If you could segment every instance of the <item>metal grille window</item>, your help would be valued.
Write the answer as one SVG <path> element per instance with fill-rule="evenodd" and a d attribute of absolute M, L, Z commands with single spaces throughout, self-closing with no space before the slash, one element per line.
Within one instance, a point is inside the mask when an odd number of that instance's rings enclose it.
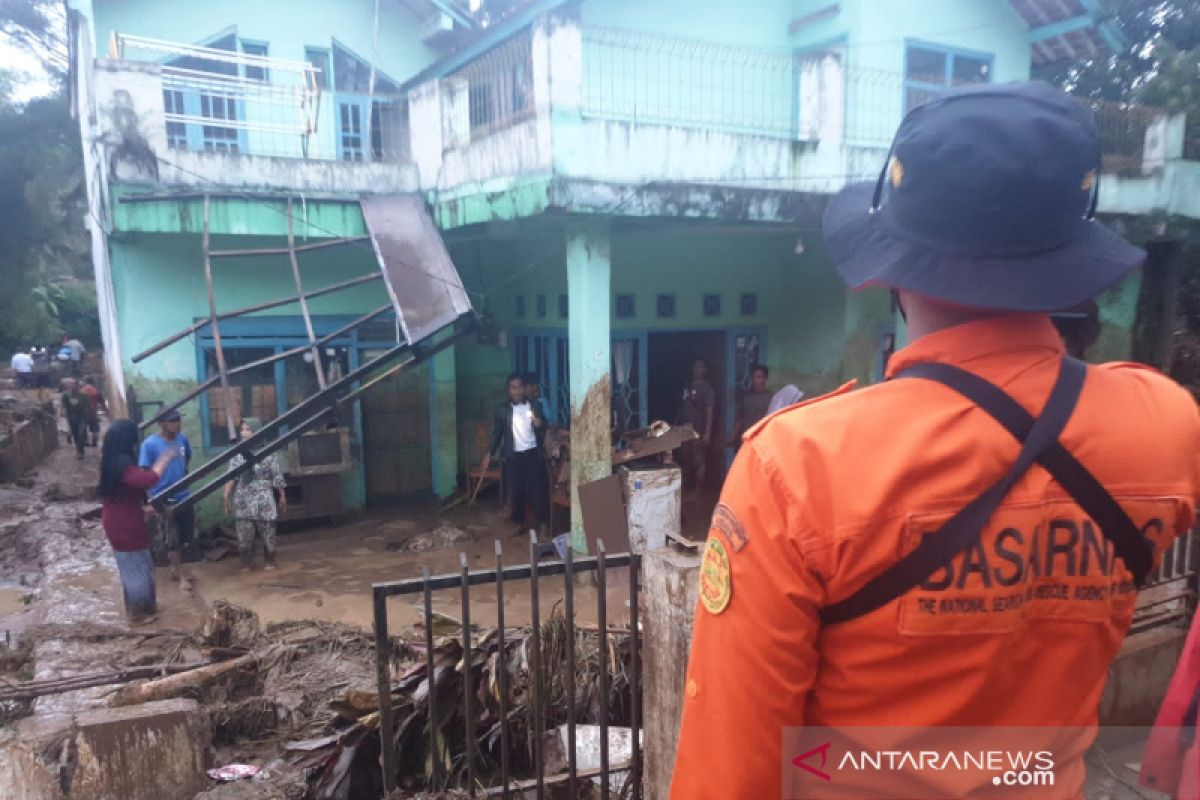
<path fill-rule="evenodd" d="M 203 146 L 205 151 L 214 152 L 236 153 L 240 151 L 238 131 L 237 127 L 220 125 L 206 124 L 202 126 Z M 201 117 L 211 120 L 228 121 L 235 122 L 239 120 L 238 102 L 233 96 L 213 94 L 201 94 L 200 99 Z"/>
<path fill-rule="evenodd" d="M 922 103 L 945 94 L 954 87 L 970 84 L 990 82 L 993 58 L 990 54 L 966 52 L 929 44 L 909 44 L 906 50 L 904 85 L 905 112 Z"/>
<path fill-rule="evenodd" d="M 371 136 L 373 160 L 377 162 L 407 162 L 409 158 L 409 110 L 407 102 L 402 100 L 377 100 L 372 103 Z"/>
<path fill-rule="evenodd" d="M 721 310 L 722 304 L 721 299 L 721 295 L 717 294 L 705 294 L 703 298 L 703 315 L 710 318 L 721 316 Z"/>
<path fill-rule="evenodd" d="M 660 318 L 673 318 L 675 315 L 676 299 L 674 294 L 658 294 L 656 303 L 657 309 L 657 316 Z"/>
<path fill-rule="evenodd" d="M 632 319 L 636 317 L 636 297 L 631 294 L 617 294 L 615 300 L 615 316 L 619 319 Z"/>
<path fill-rule="evenodd" d="M 184 107 L 184 97 L 182 91 L 163 89 L 164 109 L 168 120 L 166 124 L 167 142 L 169 149 L 188 150 L 187 133 L 187 127 L 185 123 L 176 121 L 170 121 L 171 115 L 182 116 L 186 113 Z"/>
<path fill-rule="evenodd" d="M 361 107 L 356 103 L 339 103 L 340 137 L 342 160 L 359 162 L 363 161 L 363 136 Z"/>
<path fill-rule="evenodd" d="M 746 293 L 741 295 L 740 304 L 741 316 L 755 316 L 758 311 L 758 296 L 754 293 Z"/>
<path fill-rule="evenodd" d="M 480 57 L 452 76 L 451 80 L 465 81 L 468 88 L 469 121 L 472 138 L 488 134 L 532 117 L 534 112 L 531 35 L 527 32 L 509 40 Z"/>

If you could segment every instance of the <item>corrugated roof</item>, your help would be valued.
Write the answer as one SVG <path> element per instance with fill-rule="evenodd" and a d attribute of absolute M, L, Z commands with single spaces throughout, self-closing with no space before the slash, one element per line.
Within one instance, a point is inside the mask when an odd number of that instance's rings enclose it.
<path fill-rule="evenodd" d="M 1032 30 L 1080 18 L 1092 17 L 1091 23 L 1084 27 L 1032 42 L 1032 58 L 1035 65 L 1063 60 L 1084 59 L 1110 52 L 1109 38 L 1102 33 L 1100 26 L 1110 23 L 1099 20 L 1095 12 L 1087 7 L 1096 7 L 1095 3 L 1084 3 L 1079 0 L 1008 0 Z"/>

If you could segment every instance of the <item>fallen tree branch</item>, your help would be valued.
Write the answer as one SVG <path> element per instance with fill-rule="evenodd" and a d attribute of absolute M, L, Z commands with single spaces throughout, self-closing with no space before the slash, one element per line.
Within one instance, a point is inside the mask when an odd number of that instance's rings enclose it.
<path fill-rule="evenodd" d="M 112 672 L 88 674 L 63 678 L 19 683 L 10 683 L 0 687 L 0 702 L 29 700 L 44 696 L 100 686 L 127 683 L 131 681 L 163 675 L 189 671 L 206 666 L 211 662 L 199 662 L 188 664 L 163 664 L 134 667 Z"/>
<path fill-rule="evenodd" d="M 211 664 L 160 679 L 126 685 L 109 700 L 110 707 L 120 707 L 176 698 L 240 671 L 261 669 L 265 663 L 271 663 L 296 647 L 276 645 L 259 653 L 252 653 L 230 660 Z"/>

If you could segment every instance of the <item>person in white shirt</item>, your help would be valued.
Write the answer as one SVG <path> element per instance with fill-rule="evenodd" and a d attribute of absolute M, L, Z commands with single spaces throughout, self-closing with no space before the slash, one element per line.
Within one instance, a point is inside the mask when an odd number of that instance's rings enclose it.
<path fill-rule="evenodd" d="M 12 356 L 10 364 L 12 369 L 16 377 L 18 388 L 31 388 L 34 386 L 33 373 L 33 359 L 26 349 L 23 348 Z"/>
<path fill-rule="evenodd" d="M 518 526 L 518 532 L 525 530 L 527 522 L 526 507 L 531 506 L 538 530 L 545 529 L 549 516 L 547 480 L 540 449 L 541 433 L 547 424 L 541 400 L 527 398 L 523 376 L 513 374 L 507 380 L 508 400 L 498 408 L 495 417 L 490 455 L 503 457 L 505 476 L 513 523 Z"/>

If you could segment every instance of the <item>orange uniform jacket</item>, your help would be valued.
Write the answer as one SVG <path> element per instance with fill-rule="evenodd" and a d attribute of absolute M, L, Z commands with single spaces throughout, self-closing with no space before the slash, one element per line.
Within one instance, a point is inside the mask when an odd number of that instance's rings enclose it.
<path fill-rule="evenodd" d="M 1110 664 L 1130 624 L 1136 597 L 1129 584 L 1107 591 L 1131 576 L 1089 519 L 1038 464 L 1025 474 L 984 530 L 981 542 L 917 589 L 860 618 L 822 628 L 818 610 L 853 594 L 1003 474 L 1017 456 L 1019 443 L 990 416 L 948 387 L 915 377 L 835 394 L 777 413 L 750 431 L 729 476 L 709 536 L 728 554 L 728 580 L 700 584 L 708 599 L 697 607 L 680 738 L 671 795 L 674 800 L 780 798 L 782 753 L 781 732 L 784 726 L 1092 726 Z M 1160 374 L 1136 364 L 1091 366 L 1077 407 L 1059 440 L 1108 489 L 1160 550 L 1193 524 L 1200 473 L 1200 416 L 1191 395 Z M 957 365 L 999 385 L 1036 417 L 1050 392 L 1064 348 L 1053 326 L 1044 315 L 1009 315 L 950 328 L 922 338 L 891 358 L 889 375 L 926 360 Z M 1057 796 L 1082 794 L 1082 762 L 1057 765 Z"/>

